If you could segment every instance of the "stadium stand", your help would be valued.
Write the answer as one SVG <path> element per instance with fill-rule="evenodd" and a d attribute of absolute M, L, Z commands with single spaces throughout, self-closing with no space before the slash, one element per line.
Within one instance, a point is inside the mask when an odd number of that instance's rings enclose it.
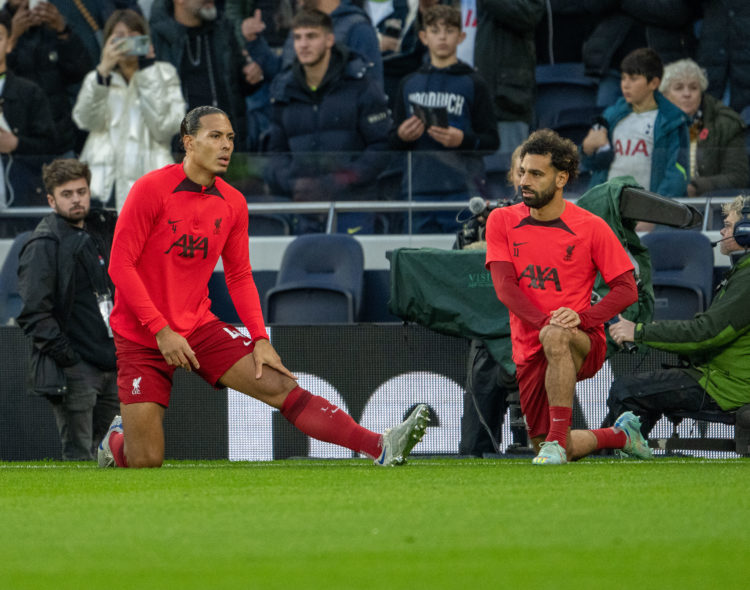
<path fill-rule="evenodd" d="M 357 239 L 344 235 L 309 234 L 300 236 L 287 247 L 281 263 L 276 286 L 266 293 L 266 321 L 270 324 L 290 324 L 307 325 L 325 323 L 355 323 L 359 318 L 363 290 L 364 258 L 362 248 Z"/>
<path fill-rule="evenodd" d="M 536 70 L 537 96 L 535 103 L 535 118 L 537 122 L 537 127 L 543 127 L 553 120 L 565 109 L 596 109 L 597 81 L 585 75 L 583 63 L 572 62 L 555 64 L 537 65 Z M 589 118 L 589 127 L 592 122 Z M 540 124 L 545 121 L 545 125 Z"/>
<path fill-rule="evenodd" d="M 640 239 L 648 247 L 652 265 L 652 277 L 655 299 L 654 320 L 674 319 L 691 319 L 695 314 L 706 309 L 711 299 L 713 283 L 713 251 L 710 240 L 700 232 L 679 230 L 656 231 L 645 235 Z"/>

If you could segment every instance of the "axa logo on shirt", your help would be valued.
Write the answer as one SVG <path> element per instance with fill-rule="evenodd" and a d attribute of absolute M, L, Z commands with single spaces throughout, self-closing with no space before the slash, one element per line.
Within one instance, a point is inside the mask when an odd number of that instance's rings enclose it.
<path fill-rule="evenodd" d="M 409 101 L 427 107 L 445 107 L 449 114 L 458 116 L 462 115 L 465 102 L 465 97 L 458 94 L 446 92 L 416 92 L 409 94 Z"/>
<path fill-rule="evenodd" d="M 203 259 L 207 258 L 208 248 L 208 237 L 198 236 L 190 234 L 184 234 L 174 241 L 165 252 L 165 254 L 169 254 L 172 249 L 176 248 L 180 249 L 179 256 L 189 258 L 195 257 L 195 251 L 198 250 L 203 252 Z"/>
<path fill-rule="evenodd" d="M 546 290 L 546 282 L 552 282 L 556 291 L 561 292 L 561 287 L 557 269 L 553 267 L 542 267 L 538 265 L 529 264 L 520 275 L 519 279 L 526 278 L 530 280 L 529 287 L 535 289 Z"/>

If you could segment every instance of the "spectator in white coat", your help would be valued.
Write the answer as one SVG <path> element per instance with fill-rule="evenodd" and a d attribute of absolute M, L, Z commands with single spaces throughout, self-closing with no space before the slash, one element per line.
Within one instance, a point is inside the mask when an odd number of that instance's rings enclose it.
<path fill-rule="evenodd" d="M 107 204 L 113 195 L 115 204 L 120 210 L 133 183 L 144 174 L 173 162 L 171 147 L 172 137 L 177 133 L 186 108 L 176 69 L 169 62 L 155 61 L 150 39 L 145 43 L 137 37 L 148 36 L 148 26 L 142 16 L 131 10 L 118 10 L 111 15 L 104 27 L 104 43 L 99 64 L 85 78 L 73 109 L 73 119 L 80 128 L 90 132 L 79 159 L 87 163 L 92 173 L 91 194 Z"/>

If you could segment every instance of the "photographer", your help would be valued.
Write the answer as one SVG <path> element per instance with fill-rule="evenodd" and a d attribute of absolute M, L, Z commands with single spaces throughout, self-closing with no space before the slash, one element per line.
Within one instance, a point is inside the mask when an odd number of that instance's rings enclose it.
<path fill-rule="evenodd" d="M 117 10 L 107 21 L 103 30 L 105 40 L 99 64 L 85 78 L 73 110 L 73 119 L 80 128 L 90 132 L 80 158 L 89 165 L 92 175 L 91 194 L 106 204 L 114 192 L 116 207 L 120 209 L 133 183 L 145 173 L 172 163 L 171 142 L 185 113 L 185 106 L 176 69 L 169 62 L 155 61 L 146 23 L 142 16 L 131 10 Z"/>
<path fill-rule="evenodd" d="M 472 339 L 467 362 L 467 378 L 463 403 L 464 411 L 461 422 L 461 437 L 458 454 L 481 457 L 499 453 L 504 417 L 510 405 L 511 413 L 511 430 L 514 440 L 513 447 L 527 447 L 527 439 L 518 402 L 518 386 L 514 374 L 508 373 L 502 365 L 495 360 L 482 340 Z M 494 205 L 479 197 L 473 197 L 468 204 L 473 215 L 458 233 L 455 248 L 486 250 L 485 232 L 486 220 Z M 511 155 L 511 165 L 508 174 L 508 184 L 516 189 L 512 200 L 498 202 L 497 206 L 506 206 L 517 202 L 520 174 L 518 166 L 520 146 Z"/>

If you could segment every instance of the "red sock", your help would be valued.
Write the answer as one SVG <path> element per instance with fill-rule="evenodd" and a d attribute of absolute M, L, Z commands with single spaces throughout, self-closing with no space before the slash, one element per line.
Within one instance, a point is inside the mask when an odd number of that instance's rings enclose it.
<path fill-rule="evenodd" d="M 622 449 L 626 443 L 627 437 L 624 431 L 616 431 L 612 428 L 604 428 L 600 429 L 596 429 L 591 431 L 597 439 L 597 449 Z"/>
<path fill-rule="evenodd" d="M 117 467 L 127 467 L 127 461 L 124 454 L 124 436 L 121 432 L 115 431 L 111 433 L 109 440 L 109 445 L 113 455 L 115 463 Z"/>
<path fill-rule="evenodd" d="M 296 386 L 288 395 L 280 411 L 285 418 L 301 431 L 307 435 L 322 441 L 336 444 L 377 458 L 381 452 L 380 435 L 359 425 L 345 412 L 322 397 L 313 395 L 308 391 Z"/>
<path fill-rule="evenodd" d="M 549 406 L 550 428 L 545 441 L 557 441 L 563 448 L 567 448 L 567 437 L 568 429 L 571 423 L 572 413 L 572 408 L 559 406 Z"/>

